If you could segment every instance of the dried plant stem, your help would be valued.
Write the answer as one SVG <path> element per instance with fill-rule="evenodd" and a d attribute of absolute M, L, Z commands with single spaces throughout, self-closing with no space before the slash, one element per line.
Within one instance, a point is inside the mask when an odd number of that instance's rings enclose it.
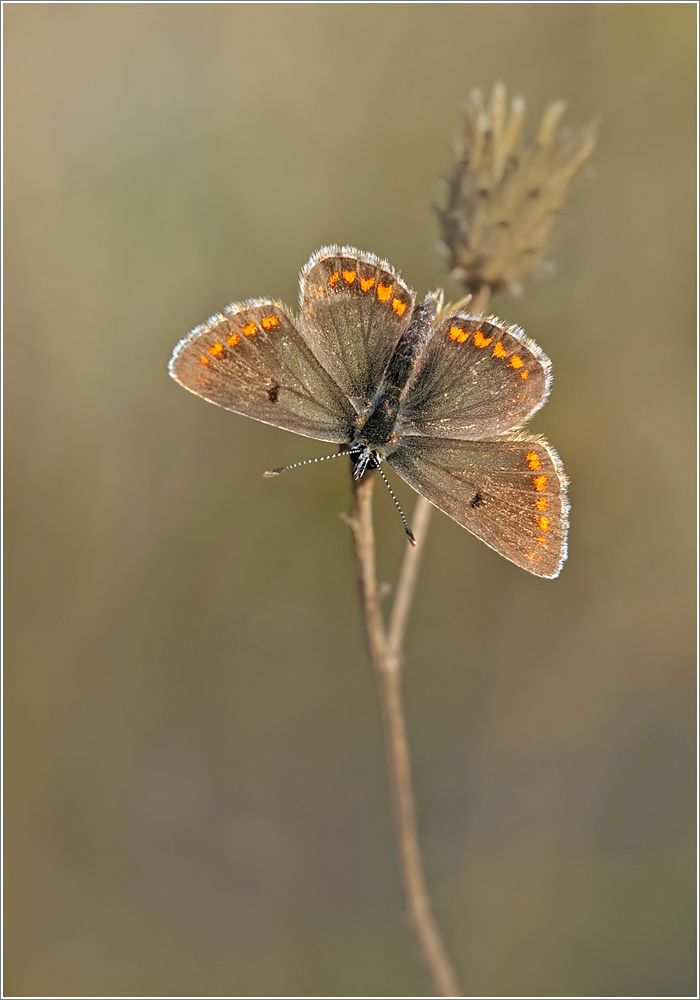
<path fill-rule="evenodd" d="M 419 495 L 411 517 L 411 525 L 416 545 L 406 544 L 397 584 L 394 602 L 392 609 L 388 637 L 389 650 L 401 660 L 404 639 L 411 607 L 420 562 L 424 549 L 424 541 L 426 537 L 433 505 L 423 497 Z"/>
<path fill-rule="evenodd" d="M 416 537 L 419 544 L 413 556 L 404 561 L 401 576 L 403 596 L 401 606 L 397 602 L 390 638 L 387 634 L 381 610 L 377 580 L 372 508 L 374 477 L 370 472 L 354 485 L 353 510 L 347 520 L 352 530 L 360 584 L 362 612 L 370 655 L 377 682 L 402 881 L 410 924 L 435 994 L 439 996 L 462 996 L 433 915 L 427 890 L 417 833 L 408 744 L 401 694 L 401 647 L 417 570 L 417 560 L 423 531 L 419 525 Z M 427 526 L 427 512 L 422 522 Z"/>

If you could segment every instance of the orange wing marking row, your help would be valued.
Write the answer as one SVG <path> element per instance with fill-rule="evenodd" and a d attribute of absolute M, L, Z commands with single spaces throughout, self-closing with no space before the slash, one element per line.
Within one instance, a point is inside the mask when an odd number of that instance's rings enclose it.
<path fill-rule="evenodd" d="M 376 281 L 376 277 L 369 277 L 363 278 L 354 268 L 340 272 L 334 271 L 328 278 L 328 282 L 333 288 L 337 285 L 341 276 L 348 285 L 352 285 L 359 276 L 360 291 L 367 293 L 376 285 L 377 298 L 382 302 L 387 302 L 391 299 L 392 310 L 399 316 L 403 315 L 407 307 L 407 303 L 396 296 L 392 298 L 393 284 L 385 285 Z"/>
<path fill-rule="evenodd" d="M 488 347 L 494 341 L 494 336 L 486 337 L 481 329 L 474 331 L 472 342 L 475 347 L 481 349 Z M 470 332 L 459 326 L 451 325 L 449 333 L 449 337 L 459 343 L 465 343 L 470 336 Z M 514 354 L 510 357 L 509 364 L 514 370 L 524 369 L 518 372 L 521 379 L 526 380 L 529 375 L 529 371 L 523 367 L 525 363 L 519 355 Z M 508 357 L 508 351 L 499 339 L 494 345 L 492 352 L 493 356 L 500 359 Z"/>
<path fill-rule="evenodd" d="M 279 318 L 274 315 L 263 316 L 260 322 L 263 329 L 267 331 L 279 325 Z M 251 320 L 246 325 L 241 328 L 240 333 L 248 338 L 254 336 L 259 332 L 255 322 Z M 208 348 L 208 354 L 214 357 L 220 356 L 224 351 L 224 346 L 221 342 L 216 342 Z M 234 347 L 238 345 L 240 341 L 240 336 L 238 332 L 232 331 L 226 342 L 229 347 Z M 203 354 L 200 354 L 200 362 L 204 365 L 209 364 L 210 358 Z"/>
<path fill-rule="evenodd" d="M 535 503 L 536 508 L 540 513 L 537 519 L 537 525 L 541 533 L 536 540 L 539 546 L 543 546 L 547 544 L 547 539 L 546 534 L 550 529 L 550 518 L 543 513 L 547 508 L 549 501 L 549 497 L 539 496 Z M 534 471 L 538 471 L 541 464 L 540 459 L 535 451 L 530 451 L 526 456 L 526 461 L 529 468 Z M 547 485 L 547 475 L 540 475 L 533 478 L 533 485 L 535 490 L 539 493 L 545 492 Z M 534 558 L 535 551 L 527 553 L 529 558 Z"/>

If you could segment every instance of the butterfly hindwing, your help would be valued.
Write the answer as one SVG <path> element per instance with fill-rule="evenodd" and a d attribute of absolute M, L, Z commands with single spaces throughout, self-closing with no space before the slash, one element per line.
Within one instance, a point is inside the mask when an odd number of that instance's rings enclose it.
<path fill-rule="evenodd" d="M 415 300 L 414 293 L 386 261 L 353 248 L 323 247 L 309 259 L 300 276 L 300 332 L 318 360 L 353 402 L 359 413 L 364 410 L 377 389 L 400 336 L 409 325 Z"/>
<path fill-rule="evenodd" d="M 478 440 L 496 437 L 522 425 L 544 402 L 548 394 L 551 380 L 549 359 L 519 328 L 507 326 L 495 317 L 472 316 L 465 312 L 454 312 L 439 319 L 432 337 L 419 358 L 403 397 L 400 414 L 408 433 L 449 438 Z"/>
<path fill-rule="evenodd" d="M 258 299 L 229 305 L 224 311 L 193 330 L 177 347 L 170 364 L 171 375 L 184 387 L 211 402 L 230 410 L 305 436 L 331 442 L 347 442 L 357 415 L 346 396 L 315 358 L 299 333 L 293 319 L 284 305 L 270 300 Z"/>
<path fill-rule="evenodd" d="M 522 435 L 514 440 L 488 441 L 463 441 L 415 436 L 402 439 L 399 447 L 388 459 L 389 464 L 419 493 L 498 552 L 519 566 L 539 576 L 552 578 L 557 576 L 566 557 L 566 541 L 568 521 L 567 482 L 561 463 L 554 449 L 543 439 Z"/>

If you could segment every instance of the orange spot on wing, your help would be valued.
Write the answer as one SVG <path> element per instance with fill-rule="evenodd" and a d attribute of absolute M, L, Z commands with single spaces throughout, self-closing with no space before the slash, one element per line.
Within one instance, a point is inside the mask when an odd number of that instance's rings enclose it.
<path fill-rule="evenodd" d="M 450 335 L 451 339 L 455 340 L 459 343 L 465 343 L 469 336 L 469 332 L 459 327 L 452 326 L 450 330 Z"/>
<path fill-rule="evenodd" d="M 525 368 L 520 374 L 520 378 L 524 380 L 528 379 L 529 371 Z"/>
<path fill-rule="evenodd" d="M 545 532 L 549 530 L 549 525 L 550 523 L 549 518 L 543 515 L 543 516 L 539 517 L 538 522 L 541 531 Z"/>
<path fill-rule="evenodd" d="M 510 360 L 509 364 L 512 368 L 517 369 L 522 368 L 524 363 L 522 359 L 518 355 L 513 355 Z"/>
<path fill-rule="evenodd" d="M 377 296 L 379 300 L 384 302 L 388 301 L 391 296 L 393 285 L 384 285 L 378 282 L 377 289 Z"/>
<path fill-rule="evenodd" d="M 546 545 L 547 541 L 546 537 L 544 535 L 537 537 L 537 542 L 541 545 Z"/>
<path fill-rule="evenodd" d="M 481 330 L 477 330 L 474 334 L 473 341 L 474 345 L 478 348 L 483 348 L 488 346 L 494 340 L 493 336 L 486 338 Z"/>
<path fill-rule="evenodd" d="M 534 478 L 533 483 L 536 491 L 540 492 L 544 492 L 546 488 L 547 476 L 542 475 Z"/>
<path fill-rule="evenodd" d="M 241 331 L 247 337 L 255 335 L 257 331 L 255 324 L 252 320 L 248 325 L 244 326 Z"/>
<path fill-rule="evenodd" d="M 233 347 L 237 345 L 239 341 L 239 337 L 237 333 L 233 332 L 229 338 L 227 342 L 229 346 Z"/>
<path fill-rule="evenodd" d="M 500 358 L 506 357 L 508 353 L 504 347 L 501 341 L 497 341 L 493 349 L 493 356 Z"/>
<path fill-rule="evenodd" d="M 363 292 L 367 292 L 372 288 L 376 280 L 373 276 L 372 278 L 360 278 L 360 285 Z"/>
<path fill-rule="evenodd" d="M 200 355 L 200 362 L 204 365 L 208 365 L 210 360 L 209 358 L 208 358 L 204 355 Z"/>
<path fill-rule="evenodd" d="M 344 280 L 349 284 L 352 284 L 355 280 L 356 274 L 355 270 L 342 271 Z"/>
<path fill-rule="evenodd" d="M 213 356 L 216 356 L 222 353 L 224 349 L 223 345 L 220 343 L 216 343 L 208 349 L 210 354 Z"/>
<path fill-rule="evenodd" d="M 536 508 L 540 511 L 546 510 L 548 503 L 548 498 L 544 497 L 540 497 L 536 502 Z"/>
<path fill-rule="evenodd" d="M 392 309 L 400 316 L 402 316 L 406 309 L 406 303 L 402 301 L 395 297 L 392 302 Z"/>
<path fill-rule="evenodd" d="M 268 330 L 278 325 L 280 320 L 274 315 L 263 317 L 261 322 L 264 329 Z"/>
<path fill-rule="evenodd" d="M 532 451 L 526 455 L 526 458 L 529 468 L 534 471 L 538 471 L 540 467 L 540 461 L 539 457 L 536 452 Z"/>
<path fill-rule="evenodd" d="M 339 276 L 338 272 L 333 272 L 335 273 L 331 274 L 328 280 L 331 286 L 335 286 L 339 280 Z"/>

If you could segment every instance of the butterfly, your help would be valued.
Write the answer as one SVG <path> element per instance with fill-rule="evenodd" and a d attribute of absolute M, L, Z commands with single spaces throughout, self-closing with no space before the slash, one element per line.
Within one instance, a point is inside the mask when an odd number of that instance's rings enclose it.
<path fill-rule="evenodd" d="M 176 346 L 169 367 L 172 377 L 188 390 L 224 408 L 307 437 L 338 444 L 349 453 L 355 479 L 386 462 L 412 488 L 506 558 L 539 577 L 556 578 L 565 559 L 568 516 L 567 480 L 558 454 L 543 437 L 525 434 L 521 427 L 544 403 L 551 387 L 551 361 L 523 331 L 492 316 L 472 315 L 463 308 L 441 311 L 441 293 L 429 293 L 422 302 L 387 261 L 349 247 L 327 246 L 314 253 L 301 271 L 299 317 L 279 301 L 262 298 L 233 303 L 195 329 Z"/>

